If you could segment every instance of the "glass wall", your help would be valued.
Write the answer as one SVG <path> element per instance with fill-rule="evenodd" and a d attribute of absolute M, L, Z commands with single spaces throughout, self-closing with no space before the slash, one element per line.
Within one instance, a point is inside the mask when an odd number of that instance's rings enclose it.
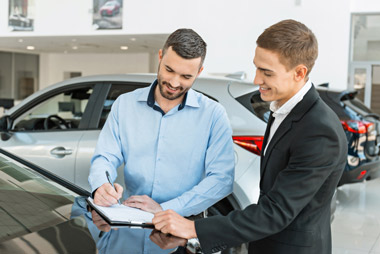
<path fill-rule="evenodd" d="M 352 33 L 351 42 L 351 49 L 350 88 L 354 88 L 359 92 L 357 97 L 361 100 L 376 113 L 380 114 L 380 102 L 379 98 L 380 94 L 380 13 L 360 13 L 356 14 L 352 14 L 352 25 L 351 29 Z"/>
<path fill-rule="evenodd" d="M 0 98 L 7 99 L 21 100 L 25 98 L 35 92 L 38 88 L 39 60 L 39 56 L 32 54 L 13 53 L 7 52 L 0 52 Z"/>
<path fill-rule="evenodd" d="M 380 13 L 378 14 L 353 14 L 352 18 L 353 40 L 353 48 L 352 61 L 380 61 Z"/>
<path fill-rule="evenodd" d="M 12 71 L 11 73 L 12 67 L 12 53 L 4 52 L 0 52 L 0 98 L 3 99 L 9 98 L 13 98 L 12 91 Z"/>

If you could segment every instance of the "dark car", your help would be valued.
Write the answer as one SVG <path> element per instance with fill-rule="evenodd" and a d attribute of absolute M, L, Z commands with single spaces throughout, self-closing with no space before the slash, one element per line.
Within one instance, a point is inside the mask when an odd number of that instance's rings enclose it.
<path fill-rule="evenodd" d="M 168 253 L 175 249 L 177 241 L 172 244 L 172 250 L 163 250 L 153 241 L 147 238 L 152 234 L 163 234 L 159 232 L 154 232 L 150 229 L 136 228 L 121 228 L 109 231 L 95 224 L 92 219 L 92 214 L 87 204 L 86 199 L 90 193 L 29 162 L 25 161 L 1 149 L 0 151 L 0 253 L 4 254 L 39 253 L 47 253 L 51 254 L 60 253 L 143 253 L 144 249 L 151 253 Z M 183 244 L 185 239 L 179 239 L 178 244 Z M 159 235 L 157 236 L 160 240 L 163 237 Z"/>
<path fill-rule="evenodd" d="M 379 171 L 380 167 L 379 153 L 380 139 L 380 117 L 363 104 L 360 100 L 356 98 L 358 91 L 333 91 L 329 89 L 321 88 L 317 88 L 321 97 L 334 111 L 338 116 L 346 133 L 348 144 L 348 152 L 347 163 L 342 177 L 338 185 L 340 185 L 368 180 L 375 177 Z"/>
<path fill-rule="evenodd" d="M 342 176 L 339 182 L 338 186 L 349 183 L 361 182 L 366 179 L 370 179 L 376 177 L 380 169 L 379 151 L 380 141 L 380 117 L 369 109 L 359 100 L 355 98 L 357 93 L 356 91 L 352 92 L 348 91 L 334 91 L 324 87 L 317 87 L 317 90 L 324 101 L 338 115 L 347 136 L 348 148 L 347 163 Z M 267 123 L 270 112 L 269 108 L 270 102 L 263 102 L 258 91 L 253 91 L 236 99 L 258 117 Z"/>
<path fill-rule="evenodd" d="M 9 153 L 0 149 L 0 252 L 4 254 L 7 253 L 96 253 L 96 247 L 94 241 L 89 233 L 84 217 L 75 217 L 72 213 L 72 205 L 77 197 L 87 196 L 88 192 L 69 183 L 44 170 Z"/>

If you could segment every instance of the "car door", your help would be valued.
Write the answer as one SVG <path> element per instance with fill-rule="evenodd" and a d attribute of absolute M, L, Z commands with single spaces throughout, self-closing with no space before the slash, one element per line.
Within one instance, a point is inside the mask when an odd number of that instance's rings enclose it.
<path fill-rule="evenodd" d="M 61 88 L 56 91 L 49 91 L 49 94 L 43 94 L 31 103 L 26 105 L 17 112 L 17 115 L 11 116 L 12 125 L 9 139 L 1 142 L 2 148 L 11 152 L 56 174 L 73 183 L 74 177 L 75 162 L 78 144 L 84 132 L 88 126 L 89 115 L 91 112 L 90 98 L 94 96 L 94 91 L 95 84 L 75 84 L 73 85 Z"/>
<path fill-rule="evenodd" d="M 138 88 L 149 86 L 149 83 L 127 82 L 111 82 L 113 83 L 103 84 L 103 90 L 99 93 L 105 96 L 97 99 L 97 104 L 94 108 L 89 125 L 88 130 L 84 132 L 79 143 L 76 157 L 77 157 L 75 164 L 75 183 L 84 188 L 90 191 L 90 187 L 88 183 L 88 177 L 91 164 L 91 159 L 93 155 L 100 132 L 105 123 L 112 106 L 118 96 L 124 93 L 130 92 Z M 123 165 L 118 168 L 118 175 L 116 182 L 124 186 L 124 182 Z"/>

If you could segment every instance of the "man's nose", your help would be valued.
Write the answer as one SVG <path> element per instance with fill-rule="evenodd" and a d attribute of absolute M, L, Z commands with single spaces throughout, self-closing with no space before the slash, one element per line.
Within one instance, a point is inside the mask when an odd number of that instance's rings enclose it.
<path fill-rule="evenodd" d="M 170 85 L 174 88 L 176 88 L 180 86 L 180 77 L 177 75 L 173 75 L 169 81 Z"/>
<path fill-rule="evenodd" d="M 259 71 L 260 70 L 256 70 L 255 78 L 254 79 L 253 84 L 255 85 L 259 85 L 263 83 L 263 79 L 262 79 L 260 74 Z"/>

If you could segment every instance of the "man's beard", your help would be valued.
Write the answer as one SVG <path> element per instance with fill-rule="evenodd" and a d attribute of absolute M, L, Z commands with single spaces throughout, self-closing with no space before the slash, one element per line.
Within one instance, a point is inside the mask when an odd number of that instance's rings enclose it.
<path fill-rule="evenodd" d="M 159 89 L 161 96 L 165 98 L 166 99 L 170 100 L 174 100 L 179 98 L 185 94 L 190 88 L 186 89 L 180 86 L 177 88 L 177 92 L 179 89 L 179 93 L 177 94 L 171 94 L 167 92 L 166 93 L 163 87 L 169 85 L 167 86 L 172 87 L 171 84 L 165 81 L 162 81 L 160 76 L 158 74 L 158 83 Z"/>

